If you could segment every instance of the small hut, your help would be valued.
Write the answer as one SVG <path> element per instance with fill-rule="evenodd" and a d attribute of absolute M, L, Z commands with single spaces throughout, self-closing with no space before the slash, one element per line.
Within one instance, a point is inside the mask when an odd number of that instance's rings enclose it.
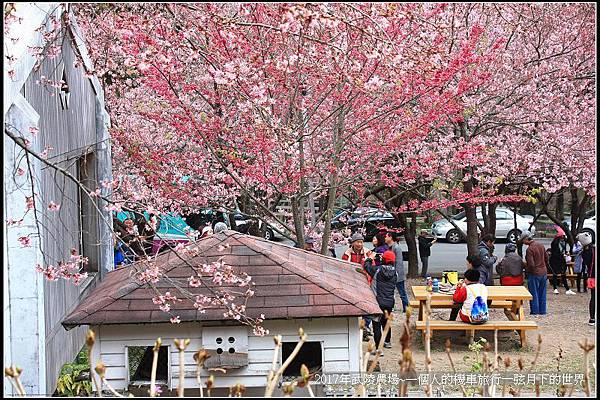
<path fill-rule="evenodd" d="M 293 363 L 285 371 L 283 379 L 291 379 L 299 374 L 300 364 L 306 364 L 310 370 L 325 374 L 360 372 L 362 337 L 359 323 L 362 316 L 381 312 L 363 274 L 348 262 L 231 231 L 227 231 L 197 241 L 198 256 L 188 257 L 189 264 L 200 265 L 219 260 L 252 277 L 254 294 L 247 303 L 246 315 L 255 318 L 265 314 L 264 326 L 271 334 L 262 337 L 254 335 L 251 328 L 224 316 L 224 308 L 210 308 L 201 313 L 188 301 L 176 304 L 171 310 L 180 317 L 181 324 L 170 324 L 170 315 L 160 310 L 151 300 L 156 294 L 152 289 L 133 281 L 131 276 L 136 264 L 107 273 L 105 280 L 62 322 L 66 329 L 87 324 L 95 333 L 97 341 L 92 355 L 94 360 L 102 360 L 106 366 L 106 379 L 117 391 L 149 386 L 151 354 L 156 338 L 161 337 L 164 347 L 159 354 L 157 381 L 171 391 L 176 389 L 179 381 L 179 356 L 173 339 L 192 339 L 185 352 L 185 389 L 198 392 L 197 369 L 193 354 L 203 347 L 213 355 L 201 371 L 201 382 L 205 382 L 211 374 L 215 376 L 213 389 L 225 391 L 239 382 L 247 388 L 246 395 L 263 395 L 273 360 L 274 350 L 273 335 L 283 335 L 283 346 L 277 362 L 279 367 L 299 341 L 298 330 L 301 326 L 309 337 Z M 171 280 L 180 281 L 192 294 L 206 294 L 208 289 L 187 287 L 187 280 L 193 273 L 189 265 L 170 251 L 157 257 L 157 263 Z M 163 278 L 157 285 L 162 293 L 179 294 L 173 283 Z M 304 389 L 295 392 L 306 396 Z"/>

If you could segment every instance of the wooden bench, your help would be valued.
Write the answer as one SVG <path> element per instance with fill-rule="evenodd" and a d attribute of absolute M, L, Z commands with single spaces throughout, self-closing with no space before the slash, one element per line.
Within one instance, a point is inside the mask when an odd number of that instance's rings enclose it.
<path fill-rule="evenodd" d="M 470 339 L 473 341 L 475 331 L 478 330 L 515 330 L 519 332 L 520 338 L 520 343 L 521 347 L 525 346 L 526 342 L 525 330 L 533 330 L 538 328 L 537 323 L 533 321 L 489 321 L 480 325 L 474 325 L 459 321 L 430 320 L 430 332 L 432 337 L 434 330 L 453 330 L 470 332 Z M 416 330 L 423 330 L 423 339 L 425 335 L 426 321 L 416 321 Z"/>
<path fill-rule="evenodd" d="M 459 308 L 461 304 L 449 304 L 448 301 L 442 300 L 431 300 L 431 308 Z M 503 300 L 493 300 L 489 308 L 500 308 L 504 309 L 512 307 L 512 302 Z M 421 303 L 417 300 L 411 300 L 409 303 L 410 307 L 418 309 Z M 451 298 L 448 299 L 451 300 Z"/>

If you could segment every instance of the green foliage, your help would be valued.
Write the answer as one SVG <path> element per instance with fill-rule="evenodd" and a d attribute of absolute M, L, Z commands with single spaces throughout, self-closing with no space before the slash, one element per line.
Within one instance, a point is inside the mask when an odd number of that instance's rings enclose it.
<path fill-rule="evenodd" d="M 56 390 L 59 396 L 67 397 L 80 396 L 89 396 L 92 392 L 92 386 L 89 374 L 90 371 L 88 355 L 86 350 L 82 349 L 77 356 L 74 362 L 64 364 L 62 368 L 61 368 Z M 87 372 L 87 378 L 82 377 Z"/>
<path fill-rule="evenodd" d="M 483 365 L 482 361 L 479 360 L 479 356 L 481 351 L 484 347 L 487 342 L 486 338 L 480 337 L 479 340 L 475 341 L 469 345 L 469 349 L 474 352 L 475 352 L 476 356 L 476 360 L 471 366 L 471 371 L 474 372 L 478 372 L 482 371 Z"/>
<path fill-rule="evenodd" d="M 129 346 L 127 352 L 128 356 L 129 372 L 130 379 L 132 379 L 137 369 L 140 364 L 145 353 L 148 347 Z"/>

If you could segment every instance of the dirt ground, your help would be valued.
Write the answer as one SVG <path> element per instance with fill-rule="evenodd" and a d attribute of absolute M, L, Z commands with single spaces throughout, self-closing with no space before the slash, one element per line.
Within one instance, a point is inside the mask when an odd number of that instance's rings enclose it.
<path fill-rule="evenodd" d="M 536 354 L 538 332 L 542 337 L 541 351 L 535 369 L 539 373 L 583 373 L 583 352 L 579 345 L 580 341 L 587 339 L 591 342 L 596 343 L 596 327 L 588 325 L 589 313 L 588 308 L 590 297 L 589 292 L 568 296 L 564 294 L 564 288 L 559 288 L 560 294 L 553 294 L 551 285 L 549 285 L 547 300 L 548 313 L 544 316 L 531 316 L 528 301 L 525 306 L 526 319 L 532 319 L 538 323 L 538 331 L 527 331 L 527 347 L 519 348 L 519 337 L 513 331 L 498 331 L 498 352 L 501 358 L 510 357 L 512 364 L 508 371 L 518 372 L 517 360 L 522 357 L 527 372 Z M 472 366 L 476 361 L 476 354 L 469 349 L 469 339 L 463 332 L 453 331 L 436 331 L 431 342 L 432 362 L 432 372 L 451 373 L 452 369 L 445 348 L 445 340 L 450 337 L 452 350 L 451 355 L 457 372 L 468 373 L 472 371 Z M 398 361 L 402 355 L 399 340 L 402 330 L 401 324 L 405 319 L 405 314 L 395 311 L 392 326 L 392 348 L 384 350 L 384 357 L 380 358 L 381 371 L 391 373 L 398 372 Z M 425 351 L 420 332 L 416 333 L 415 328 L 416 312 L 410 316 L 411 344 L 417 372 L 426 372 Z M 491 346 L 490 359 L 493 359 L 494 339 L 493 331 L 480 331 L 475 333 L 475 341 L 484 336 Z M 590 355 L 589 365 L 592 371 L 592 390 L 595 390 L 596 348 Z M 432 319 L 449 319 L 450 310 L 433 309 Z M 507 319 L 502 309 L 490 309 L 490 320 L 502 320 Z M 413 299 L 410 287 L 414 285 L 423 285 L 422 280 L 410 279 L 405 282 L 409 298 Z M 396 308 L 401 310 L 401 300 L 396 292 Z M 554 389 L 542 387 L 542 391 L 550 394 Z M 562 350 L 562 356 L 559 366 L 557 358 Z M 363 341 L 363 346 L 366 350 L 367 343 Z"/>

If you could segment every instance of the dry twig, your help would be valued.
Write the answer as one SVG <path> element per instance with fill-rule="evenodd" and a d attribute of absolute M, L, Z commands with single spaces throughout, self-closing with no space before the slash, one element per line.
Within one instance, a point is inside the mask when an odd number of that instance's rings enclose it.
<path fill-rule="evenodd" d="M 185 362 L 184 358 L 185 350 L 190 343 L 190 339 L 186 339 L 182 340 L 178 339 L 174 339 L 174 343 L 179 351 L 179 378 L 178 397 L 184 397 L 185 367 Z"/>
<path fill-rule="evenodd" d="M 86 343 L 89 363 L 90 369 L 90 375 L 91 375 L 99 397 L 102 397 L 102 386 L 98 382 L 96 376 L 93 372 L 94 370 L 93 366 L 92 353 L 92 349 L 94 345 L 95 341 L 95 334 L 92 329 L 88 329 L 86 336 Z"/>
<path fill-rule="evenodd" d="M 579 344 L 580 348 L 584 351 L 583 364 L 584 362 L 584 373 L 583 388 L 585 392 L 587 397 L 591 397 L 590 382 L 589 354 L 595 347 L 594 343 L 589 343 L 587 337 L 584 341 L 580 341 Z"/>
<path fill-rule="evenodd" d="M 157 365 L 160 347 L 161 345 L 161 338 L 157 338 L 157 339 L 153 348 L 153 360 L 151 374 L 150 397 L 155 397 L 156 395 L 156 379 Z"/>

